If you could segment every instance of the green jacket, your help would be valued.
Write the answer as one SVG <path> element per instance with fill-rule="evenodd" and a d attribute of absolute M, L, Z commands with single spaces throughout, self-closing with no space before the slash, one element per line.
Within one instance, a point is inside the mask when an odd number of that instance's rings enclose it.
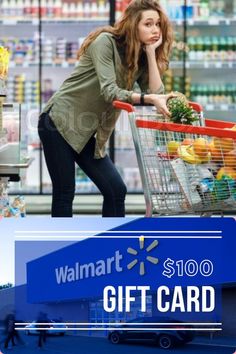
<path fill-rule="evenodd" d="M 105 145 L 109 138 L 114 128 L 120 112 L 111 105 L 114 99 L 127 102 L 131 102 L 131 96 L 134 91 L 129 91 L 125 89 L 126 85 L 126 70 L 122 63 L 122 57 L 118 51 L 115 39 L 112 34 L 106 33 L 101 33 L 90 45 L 69 78 L 65 80 L 60 88 L 52 97 L 46 105 L 43 112 L 50 110 L 50 116 L 58 130 L 67 142 L 71 145 L 73 149 L 79 153 L 84 147 L 92 135 L 96 135 L 96 144 L 94 157 L 99 158 L 104 157 Z M 134 80 L 136 80 L 142 92 L 148 92 L 148 86 L 147 67 L 142 67 L 138 72 Z M 158 93 L 164 89 L 162 87 Z"/>

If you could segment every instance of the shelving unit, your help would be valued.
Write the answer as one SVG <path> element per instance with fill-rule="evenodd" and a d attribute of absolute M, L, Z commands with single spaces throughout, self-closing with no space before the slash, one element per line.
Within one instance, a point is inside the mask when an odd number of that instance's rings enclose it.
<path fill-rule="evenodd" d="M 229 14 L 225 13 L 225 19 L 216 17 L 210 18 L 208 22 L 204 21 L 190 21 L 188 28 L 188 40 L 189 58 L 195 59 L 186 62 L 187 75 L 191 77 L 191 94 L 190 98 L 197 101 L 202 104 L 204 108 L 205 116 L 216 119 L 236 121 L 236 117 L 233 116 L 236 111 L 236 76 L 235 72 L 236 64 L 236 37 L 232 28 L 236 26 L 236 18 L 231 12 L 231 19 Z M 227 0 L 225 3 L 225 10 L 227 5 Z M 211 58 L 211 60 L 206 59 Z"/>
<path fill-rule="evenodd" d="M 1 8 L 0 24 L 1 28 L 0 35 L 0 45 L 9 47 L 11 54 L 11 59 L 9 67 L 8 90 L 7 101 L 12 101 L 20 103 L 22 108 L 22 144 L 28 147 L 28 153 L 34 160 L 22 182 L 22 190 L 24 194 L 31 193 L 51 193 L 51 183 L 43 156 L 41 161 L 40 145 L 37 130 L 37 123 L 40 110 L 50 97 L 59 87 L 63 81 L 70 73 L 76 64 L 76 54 L 85 36 L 94 29 L 109 24 L 109 1 L 103 0 L 84 1 L 78 0 L 73 1 L 61 0 L 55 0 L 41 1 L 41 9 L 37 0 L 0 0 Z M 78 169 L 76 173 L 77 189 L 81 192 L 98 192 L 89 179 Z M 14 184 L 10 190 L 18 192 L 19 184 Z M 42 54 L 40 63 L 40 38 Z"/>

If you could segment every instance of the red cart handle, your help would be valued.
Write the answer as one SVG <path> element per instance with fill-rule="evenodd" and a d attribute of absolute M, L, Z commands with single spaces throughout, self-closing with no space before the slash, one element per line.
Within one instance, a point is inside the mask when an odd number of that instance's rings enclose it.
<path fill-rule="evenodd" d="M 135 110 L 134 106 L 128 103 L 123 102 L 119 101 L 113 101 L 113 105 L 115 108 L 125 110 L 130 113 L 135 111 Z M 195 111 L 199 113 L 202 112 L 203 109 L 201 105 L 195 102 L 189 102 L 189 104 Z"/>
<path fill-rule="evenodd" d="M 230 129 L 234 126 L 236 125 L 235 123 L 227 121 L 216 120 L 210 119 L 205 119 L 205 124 L 207 128 L 215 128 L 219 130 L 222 129 L 226 128 Z M 113 101 L 113 106 L 118 109 L 126 110 L 129 113 L 135 112 L 135 107 L 131 104 L 119 101 Z M 189 102 L 190 106 L 197 112 L 200 113 L 204 110 L 203 109 L 201 105 L 195 102 Z M 224 132 L 223 133 L 224 138 L 225 136 L 229 137 L 228 134 L 228 130 Z M 183 125 L 181 124 L 182 129 L 186 129 L 182 127 L 188 127 L 189 130 L 189 126 Z M 177 131 L 179 131 L 179 129 L 177 126 Z M 210 132 L 212 133 L 214 131 L 209 131 L 210 134 Z M 218 133 L 217 130 L 216 133 Z"/>
<path fill-rule="evenodd" d="M 115 108 L 124 110 L 128 112 L 129 113 L 134 112 L 135 110 L 134 106 L 131 105 L 131 104 L 119 101 L 113 101 L 113 105 Z"/>
<path fill-rule="evenodd" d="M 198 113 L 204 112 L 203 111 L 203 107 L 198 103 L 189 101 L 189 103 L 190 107 L 191 107 Z"/>

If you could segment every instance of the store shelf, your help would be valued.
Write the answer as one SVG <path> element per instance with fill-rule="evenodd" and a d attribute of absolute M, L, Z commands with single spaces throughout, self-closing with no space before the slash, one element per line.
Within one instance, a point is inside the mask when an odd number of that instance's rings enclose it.
<path fill-rule="evenodd" d="M 66 61 L 64 61 L 60 63 L 49 62 L 47 63 L 42 63 L 43 68 L 44 67 L 53 68 L 59 67 L 57 68 L 71 68 L 75 67 L 76 63 L 70 63 Z M 19 63 L 11 62 L 10 63 L 9 67 L 12 68 L 33 68 L 38 67 L 39 63 L 35 62 L 30 62 L 24 61 L 23 63 Z"/>
<path fill-rule="evenodd" d="M 0 21 L 0 25 L 9 26 L 24 25 L 28 25 L 35 26 L 39 24 L 39 20 L 35 18 L 36 19 L 9 19 L 5 18 L 7 19 L 1 19 Z"/>
<path fill-rule="evenodd" d="M 83 25 L 87 23 L 93 23 L 94 25 L 98 24 L 96 25 L 100 26 L 104 24 L 107 24 L 108 20 L 107 18 L 93 18 L 89 17 L 91 18 L 75 18 L 77 19 L 69 18 L 62 19 L 64 18 L 58 19 L 42 19 L 42 24 L 52 24 L 52 25 L 56 24 L 60 25 L 69 24 L 74 24 L 78 25 L 81 24 Z M 39 24 L 39 20 L 36 18 L 34 19 L 1 19 L 0 21 L 0 25 L 8 26 L 25 25 L 37 26 Z"/>
<path fill-rule="evenodd" d="M 186 64 L 186 68 L 189 69 L 235 69 L 236 67 L 236 61 L 218 62 L 220 61 L 207 61 L 201 60 L 203 61 L 187 61 Z M 179 61 L 175 61 L 170 63 L 170 68 L 175 69 L 182 69 L 183 65 L 183 62 Z"/>
<path fill-rule="evenodd" d="M 191 61 L 187 62 L 186 63 L 186 68 L 195 69 L 229 69 L 236 68 L 236 61 L 222 62 L 211 61 L 207 61 L 201 62 L 203 61 L 189 62 Z"/>
<path fill-rule="evenodd" d="M 187 21 L 187 25 L 190 26 L 214 26 L 227 26 L 236 25 L 236 17 L 230 18 L 226 18 L 210 17 L 212 18 L 204 19 L 188 19 Z M 184 22 L 181 18 L 180 20 L 176 20 L 172 21 L 175 26 L 183 26 Z"/>
<path fill-rule="evenodd" d="M 236 112 L 236 104 L 207 104 L 205 105 L 204 106 L 204 110 L 207 111 L 223 111 Z"/>
<path fill-rule="evenodd" d="M 195 20 L 191 19 L 187 20 L 187 24 L 190 26 L 219 26 L 224 25 L 228 26 L 235 25 L 236 23 L 236 17 L 230 18 L 217 18 L 211 17 L 209 18 L 204 20 L 198 19 L 200 20 Z"/>

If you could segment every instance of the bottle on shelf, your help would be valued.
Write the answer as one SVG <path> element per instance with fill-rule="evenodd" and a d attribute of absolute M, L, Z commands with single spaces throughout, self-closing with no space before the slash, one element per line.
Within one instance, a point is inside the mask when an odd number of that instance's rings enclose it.
<path fill-rule="evenodd" d="M 92 0 L 91 5 L 91 17 L 93 18 L 97 18 L 98 16 L 98 5 L 96 0 Z"/>
<path fill-rule="evenodd" d="M 0 9 L 0 13 L 3 18 L 4 18 L 8 16 L 9 16 L 9 11 L 8 0 L 2 0 L 1 6 Z"/>
<path fill-rule="evenodd" d="M 53 13 L 53 17 L 57 19 L 57 18 L 61 18 L 62 14 L 62 1 L 60 0 L 54 0 Z"/>
<path fill-rule="evenodd" d="M 62 18 L 68 18 L 69 16 L 69 4 L 64 2 L 62 4 L 62 12 L 61 14 Z"/>
<path fill-rule="evenodd" d="M 47 4 L 46 0 L 41 0 L 40 13 L 41 17 L 44 18 L 47 16 Z"/>
<path fill-rule="evenodd" d="M 233 14 L 236 18 L 236 0 L 233 0 Z"/>
<path fill-rule="evenodd" d="M 32 13 L 32 5 L 30 0 L 24 0 L 24 4 L 23 11 L 25 17 L 27 18 L 31 17 Z"/>
<path fill-rule="evenodd" d="M 47 18 L 49 18 L 49 19 L 54 17 L 54 7 L 53 9 L 54 4 L 53 0 L 47 0 Z"/>
<path fill-rule="evenodd" d="M 209 16 L 209 11 L 208 0 L 200 0 L 200 5 L 199 12 L 200 18 L 204 20 L 208 20 Z"/>
<path fill-rule="evenodd" d="M 83 16 L 86 18 L 90 18 L 91 16 L 91 7 L 90 2 L 86 1 L 84 2 L 83 11 Z"/>
<path fill-rule="evenodd" d="M 72 19 L 75 19 L 77 15 L 77 7 L 75 3 L 73 2 L 71 3 L 69 3 L 69 10 L 68 17 Z"/>
<path fill-rule="evenodd" d="M 15 5 L 16 5 L 14 0 L 8 0 L 8 15 L 10 18 L 14 18 L 15 16 Z"/>
<path fill-rule="evenodd" d="M 37 18 L 39 14 L 39 12 L 38 1 L 36 0 L 32 0 L 31 7 L 31 17 L 33 18 Z"/>
<path fill-rule="evenodd" d="M 192 7 L 193 19 L 198 19 L 200 16 L 200 5 L 199 0 L 192 0 L 191 3 L 192 3 Z"/>
<path fill-rule="evenodd" d="M 117 20 L 121 17 L 122 13 L 122 0 L 116 0 L 115 3 L 115 8 L 116 20 Z"/>
<path fill-rule="evenodd" d="M 22 18 L 23 16 L 23 3 L 19 1 L 15 0 L 15 5 L 14 3 L 15 9 L 15 16 L 18 18 Z"/>
<path fill-rule="evenodd" d="M 79 0 L 76 4 L 75 2 L 76 10 L 75 8 L 76 18 L 82 18 L 83 16 L 83 4 L 81 0 Z"/>
<path fill-rule="evenodd" d="M 218 104 L 224 104 L 228 105 L 236 103 L 236 84 L 229 84 L 231 83 L 221 84 L 212 83 L 210 84 L 192 84 L 191 87 L 191 96 L 190 94 L 191 99 L 200 103 L 204 105 L 209 104 L 217 105 Z"/>

